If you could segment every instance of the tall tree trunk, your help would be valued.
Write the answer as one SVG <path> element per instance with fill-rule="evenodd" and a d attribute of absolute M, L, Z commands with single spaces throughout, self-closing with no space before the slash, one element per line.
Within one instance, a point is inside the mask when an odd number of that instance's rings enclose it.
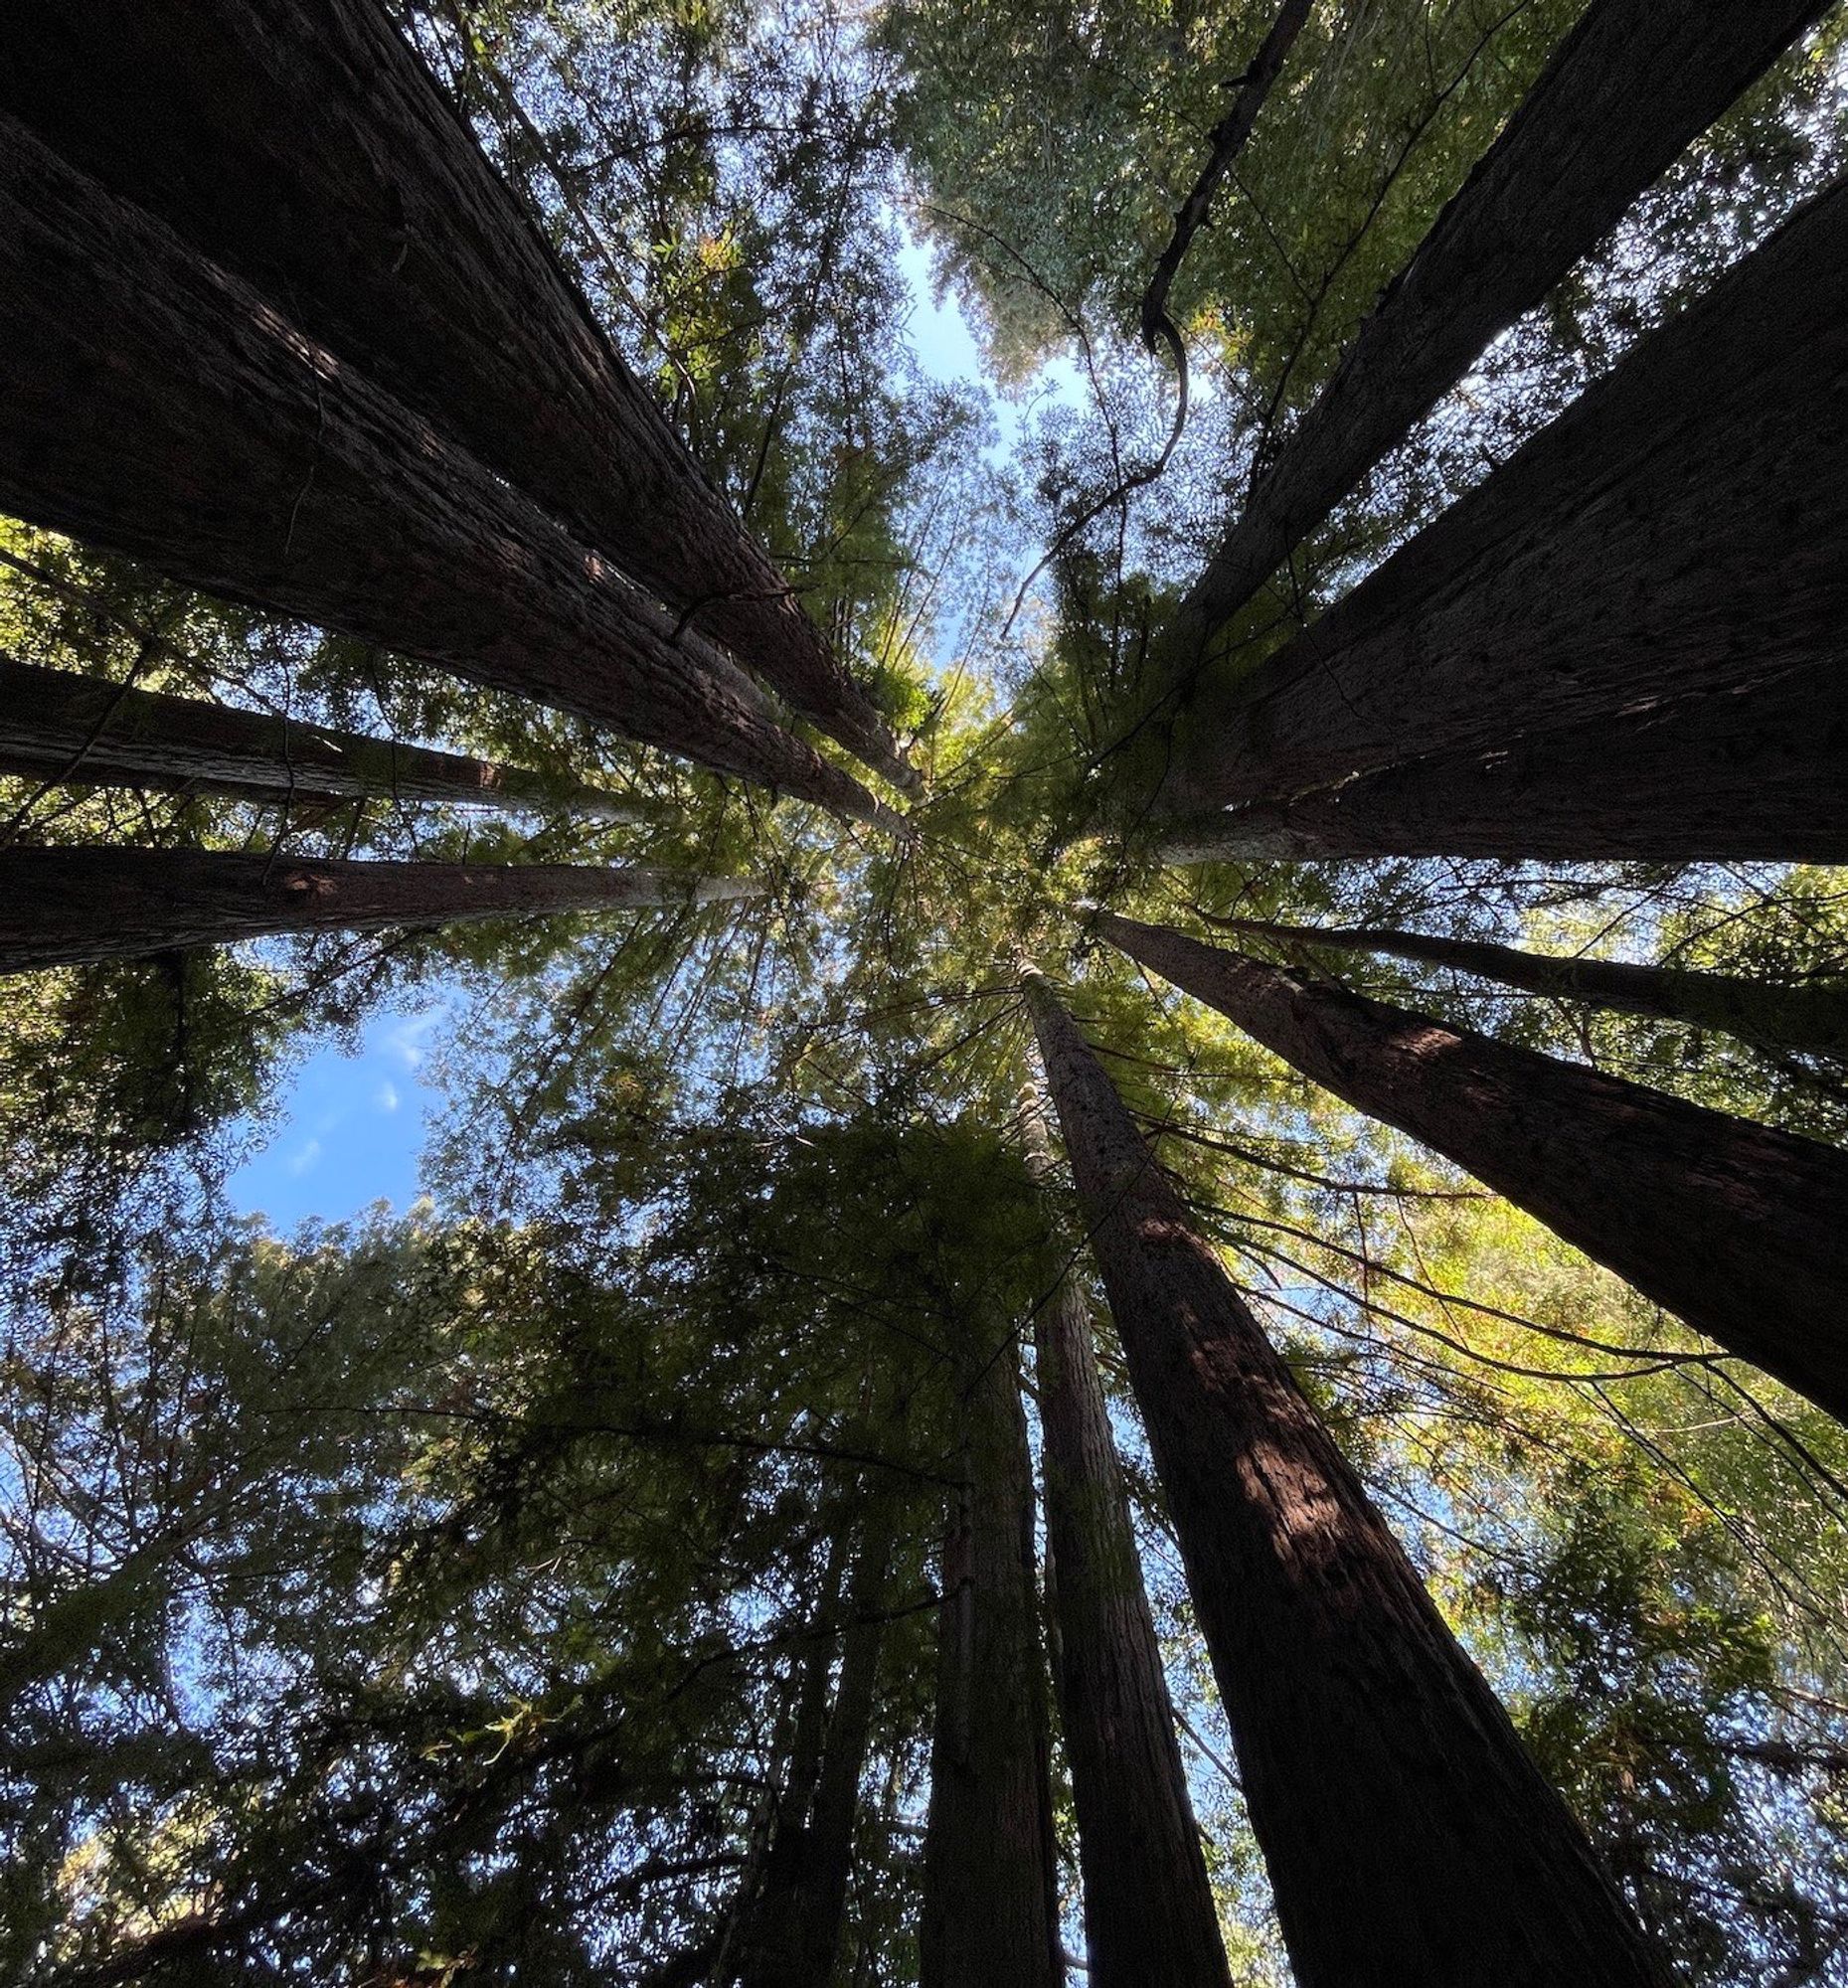
<path fill-rule="evenodd" d="M 1159 807 L 1180 815 L 1243 800 L 1282 800 L 1419 759 L 1437 777 L 1448 764 L 1539 744 L 1539 769 L 1575 783 L 1570 794 L 1541 792 L 1542 812 L 1624 808 L 1620 782 L 1654 760 L 1657 783 L 1740 761 L 1779 823 L 1785 787 L 1811 797 L 1837 789 L 1822 818 L 1837 822 L 1848 728 L 1842 629 L 1848 622 L 1848 485 L 1839 468 L 1848 447 L 1848 182 L 1818 197 L 1677 318 L 1650 335 L 1549 426 L 1301 634 L 1253 670 L 1233 661 L 1204 674 L 1177 718 Z M 1500 789 L 1510 817 L 1537 802 L 1517 763 Z M 1743 9 L 1659 10 L 1714 19 Z"/>
<path fill-rule="evenodd" d="M 1044 1682 L 1034 1578 L 1031 1467 L 1012 1343 L 983 1366 L 979 1354 L 961 1404 L 966 1433 L 962 1484 L 949 1500 L 943 1554 L 937 1684 L 920 1936 L 922 1988 L 1054 1988 L 1063 1981 Z"/>
<path fill-rule="evenodd" d="M 141 786 L 259 799 L 384 797 L 401 801 L 553 809 L 613 821 L 641 819 L 642 809 L 612 792 L 481 759 L 17 662 L 0 651 L 0 773 L 52 783 Z"/>
<path fill-rule="evenodd" d="M 871 819 L 878 810 L 863 788 L 781 728 L 751 680 L 699 636 L 676 636 L 673 620 L 522 496 L 352 368 L 308 340 L 242 281 L 206 261 L 169 230 L 66 165 L 15 120 L 0 115 L 0 340 L 8 350 L 9 390 L 0 400 L 0 508 L 155 565 L 192 585 L 288 612 L 442 665 L 482 683 L 541 701 L 715 766 Z"/>
<path fill-rule="evenodd" d="M 1675 967 L 1536 953 L 1495 943 L 1429 935 L 1400 929 L 1302 927 L 1239 918 L 1222 921 L 1229 928 L 1292 947 L 1371 951 L 1445 967 L 1553 999 L 1582 1001 L 1600 1008 L 1668 1020 L 1727 1034 L 1770 1050 L 1840 1055 L 1848 1051 L 1848 984 L 1823 982 L 1784 984 Z"/>
<path fill-rule="evenodd" d="M 791 704 L 896 781 L 913 781 L 884 727 L 772 566 L 603 336 L 574 282 L 378 0 L 26 0 L 10 11 L 0 101 L 73 163 L 170 223 L 214 260 L 245 278 L 311 336 L 451 433 L 467 449 L 762 673 Z"/>
<path fill-rule="evenodd" d="M 1836 1416 L 1848 1419 L 1848 1329 L 1842 1306 L 1848 1283 L 1848 1153 L 1467 1031 L 1152 926 L 1105 913 L 1097 929 L 1111 944 L 1218 1010 L 1308 1077 L 1362 1110 L 1432 1147 L 1731 1352 L 1765 1369 Z"/>
<path fill-rule="evenodd" d="M 832 1978 L 851 1875 L 854 1829 L 876 1703 L 885 1593 L 895 1535 L 895 1511 L 891 1495 L 883 1491 L 869 1492 L 846 1595 L 839 1676 L 821 1743 L 813 1750 L 813 1765 L 798 1802 L 787 1802 L 779 1814 L 765 1866 L 764 1883 L 737 1979 L 747 1988 L 814 1988 Z"/>
<path fill-rule="evenodd" d="M 1493 750 L 1426 754 L 1274 801 L 1261 801 L 1163 823 L 1158 853 L 1169 863 L 1444 856 L 1524 860 L 1686 862 L 1719 861 L 1848 863 L 1848 821 L 1840 801 L 1848 776 L 1848 733 L 1835 687 L 1822 672 L 1797 669 L 1735 692 L 1670 702 L 1513 740 Z"/>
<path fill-rule="evenodd" d="M 1390 1531 L 1185 1210 L 1077 1028 L 1037 974 L 1027 984 L 1050 1085 L 1235 1741 L 1253 1825 L 1265 1858 L 1296 1979 L 1306 1988 L 1551 1988 L 1659 1982 L 1641 1935 L 1569 1812 L 1527 1755 L 1498 1701 L 1453 1638 Z"/>
<path fill-rule="evenodd" d="M 493 917 L 730 901 L 757 896 L 761 887 L 745 879 L 703 878 L 650 869 L 556 865 L 472 866 L 436 863 L 341 861 L 180 849 L 75 847 L 15 848 L 0 852 L 0 973 L 153 953 L 281 933 L 325 929 L 370 930 Z"/>
<path fill-rule="evenodd" d="M 1245 511 L 1184 600 L 1165 647 L 1169 683 L 1196 668 L 1206 642 L 1264 582 L 1294 548 L 1469 368 L 1495 337 L 1547 294 L 1612 229 L 1635 198 L 1822 13 L 1825 0 L 1765 0 L 1752 5 L 1668 5 L 1656 0 L 1595 0 L 1356 336 L 1341 365 L 1257 484 Z"/>
<path fill-rule="evenodd" d="M 1069 1272 L 1035 1316 L 1045 1508 L 1060 1655 L 1054 1668 L 1078 1821 L 1091 1988 L 1231 1988 L 1228 1964 L 1176 1736 L 1172 1709 L 1093 1347 L 1089 1307 Z M 1052 1165 L 1038 1106 L 1025 1120 L 1029 1168 L 1043 1181 Z"/>

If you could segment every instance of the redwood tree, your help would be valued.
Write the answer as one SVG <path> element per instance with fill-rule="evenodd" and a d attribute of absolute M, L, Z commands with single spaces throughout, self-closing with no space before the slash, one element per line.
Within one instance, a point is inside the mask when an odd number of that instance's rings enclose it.
<path fill-rule="evenodd" d="M 205 259 L 171 231 L 62 161 L 17 121 L 0 115 L 0 336 L 9 351 L 9 391 L 0 401 L 0 507 L 141 561 L 208 590 L 292 613 L 579 715 L 703 762 L 871 819 L 878 809 L 862 787 L 783 729 L 747 676 L 453 442 L 291 324 L 242 280 Z"/>
<path fill-rule="evenodd" d="M 947 1500 L 938 1621 L 937 1692 L 919 1940 L 921 1988 L 1054 1988 L 1063 1981 L 1043 1666 L 1034 1578 L 1032 1480 L 1012 1335 L 1000 1347 L 977 1348 L 967 1361 L 958 1409 L 965 1430 L 960 1483 Z"/>
<path fill-rule="evenodd" d="M 1747 6 L 1662 6 L 1658 0 L 1594 0 L 1518 109 L 1357 334 L 1339 369 L 1289 435 L 1183 603 L 1165 648 L 1171 674 L 1190 674 L 1207 639 L 1263 583 L 1292 550 L 1465 372 L 1496 336 L 1541 299 L 1616 225 L 1626 209 L 1825 9 L 1824 0 L 1770 0 Z"/>
<path fill-rule="evenodd" d="M 637 819 L 638 806 L 609 791 L 487 760 L 314 725 L 301 720 L 138 689 L 129 684 L 23 664 L 0 652 L 0 773 L 45 782 L 139 786 L 274 801 L 299 798 L 316 804 L 358 796 L 503 807 L 562 807 L 580 815 L 614 821 Z"/>
<path fill-rule="evenodd" d="M 1236 918 L 1223 921 L 1228 928 L 1296 948 L 1374 951 L 1485 978 L 1538 995 L 1714 1030 L 1768 1049 L 1839 1055 L 1848 1050 L 1848 984 L 1823 981 L 1779 983 L 1672 966 L 1545 954 L 1489 942 L 1431 935 L 1394 928 L 1327 928 Z"/>
<path fill-rule="evenodd" d="M 913 781 L 884 726 L 795 600 L 791 588 L 692 459 L 653 401 L 611 347 L 544 239 L 378 0 L 149 0 L 126 9 L 102 0 L 29 0 L 11 13 L 0 100 L 70 161 L 171 224 L 216 262 L 244 277 L 307 333 L 427 418 L 742 658 L 828 733 L 900 783 Z"/>
<path fill-rule="evenodd" d="M 1558 1983 L 1642 1984 L 1662 1979 L 1641 1935 L 1571 1814 L 1528 1756 L 1500 1704 L 1452 1636 L 1413 1568 L 1212 1249 L 1191 1230 L 1185 1209 L 1070 1016 L 1037 974 L 1026 982 L 1049 1081 L 1235 1742 L 1252 1823 L 1265 1858 L 1296 1979 L 1309 1988 L 1420 1982 L 1454 1988 L 1558 1988 Z"/>
<path fill-rule="evenodd" d="M 1480 768 L 1456 804 L 1459 836 L 1500 802 L 1501 854 L 1529 851 L 1531 811 L 1582 853 L 1624 841 L 1602 820 L 1641 812 L 1626 787 L 1639 768 L 1668 807 L 1657 837 L 1688 855 L 1733 836 L 1735 854 L 1811 837 L 1839 845 L 1839 797 L 1848 730 L 1840 633 L 1848 614 L 1848 487 L 1838 470 L 1848 443 L 1848 184 L 1819 196 L 1678 317 L 1646 338 L 1519 452 L 1285 647 L 1253 669 L 1233 660 L 1202 678 L 1177 718 L 1158 808 L 1182 817 L 1230 802 L 1337 799 L 1343 783 L 1419 762 L 1421 834 L 1442 851 L 1482 845 L 1448 840 L 1450 769 Z M 1496 785 L 1483 756 L 1513 752 Z"/>
<path fill-rule="evenodd" d="M 1137 961 L 1222 1012 L 1263 1045 L 1344 1100 L 1431 1146 L 1725 1348 L 1768 1371 L 1836 1416 L 1848 1419 L 1848 1340 L 1841 1297 L 1848 1284 L 1848 1153 L 1357 995 L 1342 987 L 1202 943 L 1169 929 L 1103 912 L 1097 930 Z"/>
<path fill-rule="evenodd" d="M 1694 861 L 1848 862 L 1848 824 L 1839 807 L 1844 771 L 1829 685 L 1800 670 L 1743 693 L 1665 703 L 1653 710 L 1522 736 L 1490 750 L 1425 754 L 1295 795 L 1165 821 L 1160 829 L 1159 854 L 1170 863 L 1444 856 L 1506 860 L 1639 861 L 1682 865 Z"/>
<path fill-rule="evenodd" d="M 369 930 L 478 918 L 735 900 L 756 896 L 761 887 L 743 879 L 692 877 L 653 869 L 556 865 L 477 866 L 434 863 L 342 861 L 182 849 L 15 846 L 0 853 L 0 973 L 141 955 L 287 932 L 327 929 Z"/>
<path fill-rule="evenodd" d="M 1177 1740 L 1170 1699 L 1093 1347 L 1091 1311 L 1073 1274 L 1066 1272 L 1035 1316 L 1036 1369 L 1053 1614 L 1060 1636 L 1054 1674 L 1078 1823 L 1091 1988 L 1131 1988 L 1153 1980 L 1179 1988 L 1229 1988 L 1230 1974 Z M 1027 1117 L 1028 1165 L 1042 1181 L 1052 1165 L 1036 1100 Z"/>

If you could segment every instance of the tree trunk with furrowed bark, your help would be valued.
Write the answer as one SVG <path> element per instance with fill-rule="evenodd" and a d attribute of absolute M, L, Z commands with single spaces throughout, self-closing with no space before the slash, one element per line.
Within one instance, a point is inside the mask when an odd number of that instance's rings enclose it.
<path fill-rule="evenodd" d="M 369 930 L 484 918 L 730 901 L 757 896 L 760 887 L 743 879 L 703 878 L 651 869 L 556 865 L 476 866 L 434 863 L 341 861 L 180 849 L 78 847 L 14 848 L 0 852 L 0 973 L 147 954 L 290 932 L 332 929 Z"/>
<path fill-rule="evenodd" d="M 960 1485 L 950 1494 L 946 1516 L 938 1622 L 937 1695 L 919 1939 L 921 1988 L 1055 1988 L 1062 1980 L 1045 1687 L 1034 1576 L 1032 1480 L 1012 1342 L 991 1359 L 975 1358 L 960 1406 L 966 1436 Z"/>
<path fill-rule="evenodd" d="M 0 773 L 51 783 L 136 786 L 276 802 L 295 798 L 315 804 L 360 797 L 508 808 L 558 809 L 608 821 L 638 820 L 643 810 L 615 793 L 486 760 L 76 674 L 21 664 L 0 652 Z"/>
<path fill-rule="evenodd" d="M 1170 863 L 1264 860 L 1317 861 L 1361 857 L 1481 857 L 1505 861 L 1772 862 L 1848 863 L 1848 726 L 1834 674 L 1797 667 L 1780 676 L 1517 739 L 1491 751 L 1424 755 L 1277 800 L 1265 800 L 1161 823 L 1158 853 Z"/>
<path fill-rule="evenodd" d="M 763 675 L 791 704 L 892 779 L 911 780 L 884 727 L 773 567 L 601 333 L 561 262 L 377 0 L 24 0 L 9 12 L 0 100 L 68 160 L 170 223 L 213 260 L 244 277 L 316 341 L 359 368 L 563 521 L 580 537 Z"/>
<path fill-rule="evenodd" d="M 693 759 L 870 819 L 880 811 L 862 787 L 781 727 L 756 686 L 708 642 L 688 633 L 542 511 L 354 369 L 309 340 L 243 281 L 208 262 L 171 231 L 65 164 L 16 121 L 0 115 L 0 341 L 8 350 L 8 390 L 0 399 L 0 508 L 144 562 L 206 590 L 286 611 L 578 715 Z"/>
<path fill-rule="evenodd" d="M 1660 0 L 1596 0 L 1361 328 L 1336 373 L 1287 439 L 1182 606 L 1164 648 L 1167 688 L 1193 671 L 1209 638 L 1267 580 L 1291 551 L 1461 377 L 1497 335 L 1544 298 L 1616 224 L 1633 201 L 1825 11 L 1823 0 L 1758 0 L 1748 5 L 1663 5 Z"/>
<path fill-rule="evenodd" d="M 1219 1011 L 1309 1077 L 1356 1107 L 1433 1148 L 1731 1352 L 1763 1368 L 1839 1418 L 1848 1419 L 1848 1153 L 1409 1012 L 1155 926 L 1104 913 L 1096 928 L 1109 943 Z"/>
<path fill-rule="evenodd" d="M 1156 812 L 1183 816 L 1233 803 L 1318 798 L 1391 827 L 1386 799 L 1353 792 L 1375 776 L 1412 791 L 1420 839 L 1449 854 L 1480 846 L 1490 825 L 1503 849 L 1632 847 L 1623 830 L 1694 852 L 1840 846 L 1842 773 L 1848 768 L 1848 183 L 1818 197 L 1680 316 L 1647 337 L 1543 431 L 1296 638 L 1255 668 L 1219 665 L 1202 677 L 1176 717 Z M 1651 828 L 1648 803 L 1660 798 L 1665 819 Z M 1459 777 L 1453 827 L 1446 778 Z"/>
<path fill-rule="evenodd" d="M 1637 1988 L 1663 1980 L 1641 1934 L 1569 1811 L 1529 1758 L 1503 1709 L 1454 1639 L 1386 1524 L 1181 1204 L 1094 1057 L 1043 978 L 1027 981 L 1048 1078 L 1235 1741 L 1250 1815 L 1269 1873 L 1296 1979 L 1306 1988 Z"/>
<path fill-rule="evenodd" d="M 1093 1346 L 1090 1308 L 1069 1272 L 1034 1317 L 1046 1525 L 1060 1655 L 1054 1669 L 1079 1831 L 1091 1988 L 1230 1988 L 1230 1973 L 1176 1735 L 1173 1714 Z M 1038 1109 L 1027 1118 L 1028 1166 L 1043 1181 L 1052 1166 Z"/>
<path fill-rule="evenodd" d="M 1450 969 L 1553 999 L 1578 1001 L 1613 1011 L 1641 1015 L 1723 1033 L 1767 1049 L 1839 1056 L 1848 1052 L 1848 984 L 1821 982 L 1781 984 L 1679 967 L 1536 953 L 1496 943 L 1431 935 L 1397 929 L 1300 927 L 1243 918 L 1225 920 L 1226 927 L 1292 947 L 1371 951 Z"/>

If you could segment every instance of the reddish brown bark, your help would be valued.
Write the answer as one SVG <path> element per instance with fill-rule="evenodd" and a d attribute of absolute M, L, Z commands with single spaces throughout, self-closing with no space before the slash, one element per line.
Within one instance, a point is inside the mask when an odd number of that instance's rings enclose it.
<path fill-rule="evenodd" d="M 282 933 L 326 929 L 371 930 L 501 916 L 722 901 L 755 896 L 759 887 L 741 879 L 705 879 L 642 868 L 609 869 L 560 865 L 499 866 L 320 860 L 177 849 L 17 846 L 0 853 L 0 973 L 144 954 Z"/>
<path fill-rule="evenodd" d="M 1497 334 L 1545 296 L 1611 229 L 1636 197 L 1824 11 L 1823 0 L 1770 0 L 1755 5 L 1662 5 L 1659 0 L 1596 0 L 1359 332 L 1337 372 L 1290 435 L 1180 610 L 1166 650 L 1174 674 L 1191 673 L 1208 638 L 1267 580 L 1291 550 L 1461 377 Z"/>
<path fill-rule="evenodd" d="M 1719 1031 L 1765 1048 L 1838 1055 L 1848 1050 L 1848 984 L 1823 982 L 1775 983 L 1677 967 L 1573 956 L 1539 954 L 1499 944 L 1393 929 L 1300 927 L 1248 919 L 1228 919 L 1226 927 L 1292 947 L 1374 951 L 1493 980 L 1538 995 Z"/>
<path fill-rule="evenodd" d="M 1052 1093 L 1237 1748 L 1249 1812 L 1269 1872 L 1296 1979 L 1306 1988 L 1530 1988 L 1656 1983 L 1661 1978 L 1633 1921 L 1564 1804 L 1535 1767 L 1492 1692 L 1454 1640 L 1398 1544 L 1186 1212 L 1082 1036 L 1042 979 L 1028 985 Z"/>
<path fill-rule="evenodd" d="M 1097 928 L 1109 942 L 1222 1013 L 1318 1084 L 1435 1149 L 1728 1350 L 1765 1369 L 1839 1418 L 1848 1418 L 1848 1339 L 1841 1295 L 1848 1286 L 1848 1153 L 1438 1022 L 1158 927 L 1103 913 Z"/>
<path fill-rule="evenodd" d="M 1523 814 L 1553 825 L 1586 816 L 1592 837 L 1619 841 L 1602 819 L 1637 820 L 1630 781 L 1670 796 L 1669 839 L 1728 833 L 1714 800 L 1692 784 L 1707 775 L 1757 796 L 1748 815 L 1796 840 L 1802 801 L 1828 795 L 1848 760 L 1842 630 L 1848 623 L 1848 485 L 1839 468 L 1848 447 L 1848 184 L 1821 195 L 1676 319 L 1647 338 L 1535 438 L 1296 639 L 1255 669 L 1219 666 L 1202 677 L 1177 720 L 1159 805 L 1177 814 L 1251 800 L 1280 801 L 1421 760 L 1426 797 L 1419 826 L 1448 851 L 1445 776 L 1463 774 L 1457 810 L 1465 828 L 1500 800 L 1503 844 L 1522 849 L 1535 838 Z M 1820 833 L 1839 841 L 1839 784 Z M 1512 754 L 1492 788 L 1483 755 Z"/>
<path fill-rule="evenodd" d="M 71 162 L 172 224 L 212 259 L 244 277 L 318 342 L 359 368 L 572 527 L 583 538 L 757 669 L 795 706 L 889 776 L 909 779 L 884 728 L 771 565 L 599 331 L 576 286 L 377 0 L 27 0 L 10 11 L 0 100 Z"/>
<path fill-rule="evenodd" d="M 299 799 L 318 803 L 370 795 L 411 802 L 560 809 L 612 821 L 638 819 L 640 810 L 616 794 L 500 763 L 21 663 L 0 652 L 0 772 L 47 782 L 138 786 L 268 800 Z"/>
<path fill-rule="evenodd" d="M 1090 1988 L 1230 1988 L 1230 1974 L 1176 1736 L 1171 1704 L 1093 1347 L 1090 1309 L 1069 1273 L 1035 1316 L 1035 1330 L 1046 1526 L 1060 1656 L 1054 1668 L 1078 1821 Z M 1029 1126 L 1029 1165 L 1042 1179 L 1050 1163 L 1036 1110 Z"/>
<path fill-rule="evenodd" d="M 942 1561 L 937 1686 L 920 1933 L 921 1988 L 1055 1988 L 1063 1981 L 1043 1670 L 1034 1575 L 1031 1468 L 1012 1342 L 983 1365 L 978 1355 L 960 1406 L 966 1437 L 961 1485 L 949 1500 Z"/>
<path fill-rule="evenodd" d="M 64 164 L 16 121 L 0 115 L 0 338 L 9 353 L 8 391 L 0 400 L 0 508 L 139 559 L 205 589 L 292 613 L 560 708 L 715 766 L 871 819 L 877 806 L 860 786 L 780 727 L 751 680 L 699 636 L 676 637 L 671 619 L 526 499 L 357 372 L 302 335 L 239 279 L 204 260 L 170 231 Z"/>

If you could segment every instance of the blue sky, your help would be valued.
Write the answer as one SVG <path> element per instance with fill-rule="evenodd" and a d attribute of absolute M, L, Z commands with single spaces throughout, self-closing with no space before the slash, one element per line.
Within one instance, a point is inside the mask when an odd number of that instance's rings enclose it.
<path fill-rule="evenodd" d="M 348 1056 L 332 1045 L 316 1052 L 302 1067 L 280 1106 L 273 1136 L 230 1179 L 229 1192 L 240 1212 L 264 1214 L 277 1229 L 288 1232 L 307 1216 L 346 1220 L 383 1198 L 403 1211 L 418 1197 L 418 1165 L 435 1096 L 426 1081 L 431 1041 L 443 1018 L 440 1007 L 376 1015 L 365 1027 L 358 1055 Z"/>

